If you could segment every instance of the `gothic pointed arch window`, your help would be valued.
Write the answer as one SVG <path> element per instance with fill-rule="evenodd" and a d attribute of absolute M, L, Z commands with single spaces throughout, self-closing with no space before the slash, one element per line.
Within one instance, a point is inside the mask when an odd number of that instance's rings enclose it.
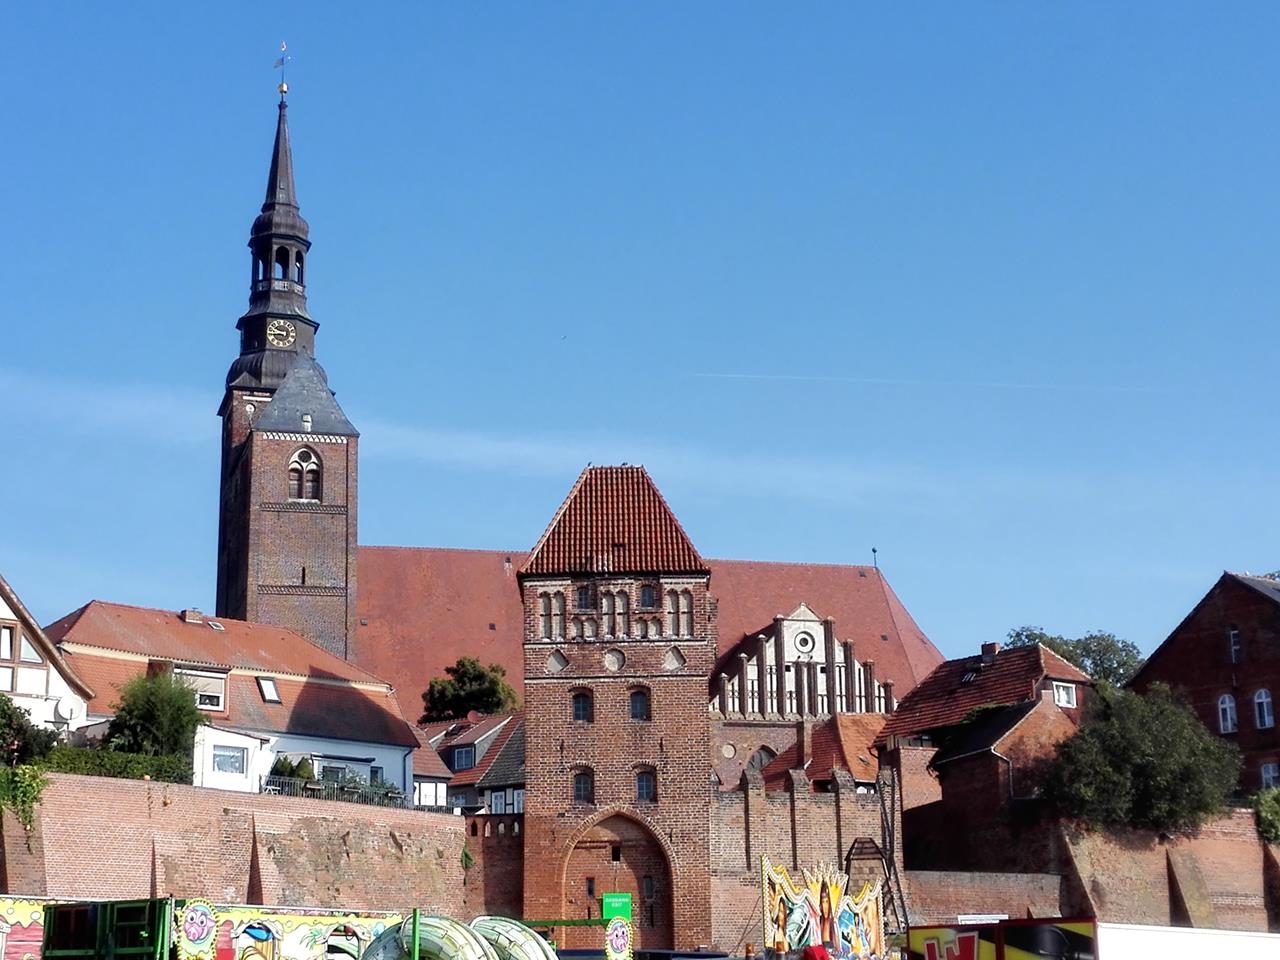
<path fill-rule="evenodd" d="M 686 637 L 692 637 L 694 633 L 693 624 L 693 598 L 691 590 L 685 589 L 680 593 L 680 635 Z"/>
<path fill-rule="evenodd" d="M 603 617 L 604 636 L 610 637 L 617 636 L 616 603 L 614 595 L 608 591 L 601 594 L 601 609 Z"/>
<path fill-rule="evenodd" d="M 551 637 L 555 639 L 563 639 L 565 635 L 565 598 L 563 592 L 557 591 L 551 595 L 552 628 Z"/>
<path fill-rule="evenodd" d="M 631 627 L 629 607 L 629 595 L 624 591 L 618 591 L 615 596 L 617 617 L 617 636 L 627 637 L 631 636 Z"/>
<path fill-rule="evenodd" d="M 322 464 L 317 454 L 309 448 L 300 448 L 291 458 L 288 469 L 288 495 L 290 500 L 321 501 L 323 488 L 322 477 Z"/>
<path fill-rule="evenodd" d="M 680 594 L 674 590 L 667 591 L 666 631 L 669 635 L 677 636 L 679 633 Z"/>
<path fill-rule="evenodd" d="M 547 640 L 552 639 L 552 598 L 548 593 L 542 593 L 539 598 L 540 608 L 540 635 L 542 639 Z"/>

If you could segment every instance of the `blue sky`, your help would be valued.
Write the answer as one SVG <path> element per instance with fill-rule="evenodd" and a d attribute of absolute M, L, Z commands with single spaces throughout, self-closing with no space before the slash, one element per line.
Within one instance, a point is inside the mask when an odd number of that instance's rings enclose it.
<path fill-rule="evenodd" d="M 320 358 L 362 438 L 361 542 L 522 549 L 532 544 L 585 462 L 645 462 L 705 556 L 866 563 L 873 547 L 902 599 L 945 654 L 960 655 L 1024 622 L 1069 634 L 1109 628 L 1150 650 L 1224 570 L 1276 569 L 1274 395 L 1280 205 L 1276 4 L 919 4 L 908 10 L 850 4 L 388 4 L 372 14 L 348 5 L 10 4 L 0 20 L 0 89 L 6 90 L 0 278 L 7 335 L 0 367 L 6 469 L 0 568 L 45 622 L 94 597 L 161 606 L 213 606 L 219 400 L 249 282 L 248 229 L 262 197 L 275 114 L 272 60 L 282 38 L 290 43 L 291 126 L 300 199 L 314 239 L 307 280 Z"/>

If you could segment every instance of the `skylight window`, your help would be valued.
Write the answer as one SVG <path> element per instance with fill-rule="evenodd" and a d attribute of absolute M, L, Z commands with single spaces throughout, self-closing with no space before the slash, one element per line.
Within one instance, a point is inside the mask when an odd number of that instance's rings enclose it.
<path fill-rule="evenodd" d="M 224 631 L 225 627 L 220 623 L 212 620 L 208 622 L 209 627 L 217 631 Z"/>
<path fill-rule="evenodd" d="M 264 702 L 271 703 L 283 703 L 278 691 L 275 679 L 271 677 L 262 676 L 258 676 L 256 680 L 260 693 Z"/>
<path fill-rule="evenodd" d="M 962 678 L 962 683 L 970 683 L 976 680 L 978 676 L 978 671 L 972 670 L 965 673 Z"/>

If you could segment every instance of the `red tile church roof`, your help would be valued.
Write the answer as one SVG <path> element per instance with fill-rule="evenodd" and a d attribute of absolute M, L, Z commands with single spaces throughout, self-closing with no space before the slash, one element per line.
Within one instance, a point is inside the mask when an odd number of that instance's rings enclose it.
<path fill-rule="evenodd" d="M 871 781 L 877 779 L 878 763 L 871 749 L 887 718 L 884 714 L 864 713 L 860 714 L 836 714 L 816 726 L 812 731 L 809 757 L 807 761 L 801 756 L 803 749 L 798 740 L 768 763 L 761 772 L 768 791 L 789 789 L 789 770 L 803 768 L 810 782 L 830 780 L 832 768 L 846 769 L 856 780 Z"/>
<path fill-rule="evenodd" d="M 355 654 L 358 664 L 393 683 L 407 716 L 417 717 L 422 711 L 421 692 L 463 654 L 504 667 L 509 681 L 519 693 L 523 686 L 523 612 L 516 572 L 529 556 L 521 552 L 361 546 L 360 551 Z M 875 659 L 877 678 L 895 682 L 895 695 L 900 699 L 944 659 L 902 605 L 878 569 L 854 566 L 714 560 L 705 562 L 711 571 L 710 590 L 718 599 L 719 650 L 723 654 L 748 634 L 767 628 L 777 614 L 786 614 L 805 601 L 821 615 L 834 617 L 837 637 L 855 642 L 855 654 L 860 660 Z"/>
<path fill-rule="evenodd" d="M 521 575 L 704 573 L 707 567 L 645 469 L 640 466 L 590 466 L 585 469 L 520 570 Z"/>

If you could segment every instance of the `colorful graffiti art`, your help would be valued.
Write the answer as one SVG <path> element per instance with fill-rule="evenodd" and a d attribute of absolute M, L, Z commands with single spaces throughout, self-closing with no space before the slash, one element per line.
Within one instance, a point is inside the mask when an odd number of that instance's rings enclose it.
<path fill-rule="evenodd" d="M 43 930 L 43 909 L 46 901 L 40 900 L 0 897 L 0 960 L 40 960 L 42 950 Z"/>
<path fill-rule="evenodd" d="M 763 944 L 774 958 L 802 951 L 806 946 L 823 946 L 831 956 L 851 960 L 878 960 L 886 955 L 881 899 L 882 883 L 866 883 L 855 893 L 849 877 L 830 864 L 818 864 L 813 870 L 802 869 L 802 882 L 796 882 L 784 866 L 772 864 L 767 857 L 762 857 Z"/>
<path fill-rule="evenodd" d="M 997 960 L 997 926 L 991 925 L 948 927 L 944 926 L 912 927 L 908 933 L 908 960 Z"/>
<path fill-rule="evenodd" d="M 295 911 L 243 906 L 219 907 L 202 900 L 184 902 L 175 912 L 175 940 L 178 960 L 356 960 L 371 941 L 389 926 L 401 922 L 399 914 L 356 915 L 301 910 Z"/>

